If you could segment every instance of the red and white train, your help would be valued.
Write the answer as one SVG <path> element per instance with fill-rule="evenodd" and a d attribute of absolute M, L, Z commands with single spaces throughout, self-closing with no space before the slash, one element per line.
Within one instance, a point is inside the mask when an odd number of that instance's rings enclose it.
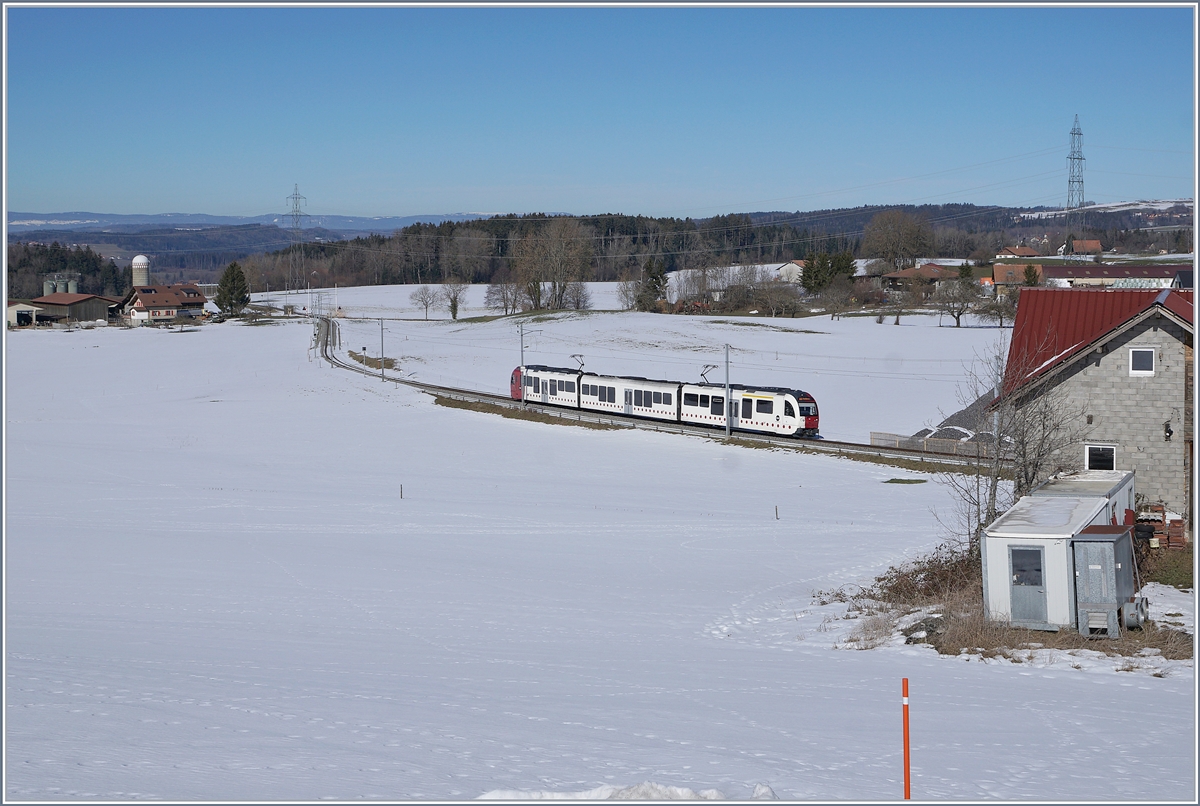
<path fill-rule="evenodd" d="M 725 386 L 714 383 L 694 384 L 632 377 L 599 375 L 566 368 L 529 365 L 515 368 L 510 379 L 510 395 L 512 399 L 679 423 L 725 427 Z M 733 384 L 729 389 L 728 411 L 733 429 L 790 436 L 817 437 L 819 428 L 819 415 L 816 400 L 804 391 L 771 387 L 755 387 Z"/>

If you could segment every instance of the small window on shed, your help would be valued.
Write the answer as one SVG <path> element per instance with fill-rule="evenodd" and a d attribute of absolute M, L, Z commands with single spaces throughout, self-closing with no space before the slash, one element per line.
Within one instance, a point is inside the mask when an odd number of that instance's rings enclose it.
<path fill-rule="evenodd" d="M 1031 549 L 1011 548 L 1011 555 L 1013 584 L 1020 586 L 1032 586 L 1037 587 L 1043 585 L 1042 551 L 1038 549 Z"/>
<path fill-rule="evenodd" d="M 760 399 L 756 401 L 756 412 L 763 414 L 773 414 L 773 400 L 766 400 Z"/>
<path fill-rule="evenodd" d="M 1111 446 L 1105 446 L 1087 445 L 1085 449 L 1086 470 L 1115 470 L 1115 447 Z"/>
<path fill-rule="evenodd" d="M 1155 369 L 1155 352 L 1154 348 L 1130 348 L 1130 376 L 1150 376 L 1154 375 Z"/>
<path fill-rule="evenodd" d="M 698 406 L 698 395 L 694 393 L 685 393 L 683 396 L 683 405 L 686 407 L 694 407 Z"/>

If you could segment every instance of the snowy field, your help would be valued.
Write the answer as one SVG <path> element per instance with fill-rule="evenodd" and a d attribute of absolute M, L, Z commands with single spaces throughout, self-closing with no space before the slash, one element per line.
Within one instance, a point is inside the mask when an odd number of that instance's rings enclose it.
<path fill-rule="evenodd" d="M 589 372 L 697 382 L 705 365 L 717 365 L 706 374 L 710 381 L 724 381 L 724 345 L 729 343 L 731 382 L 802 389 L 816 397 L 824 438 L 868 443 L 871 430 L 910 435 L 960 409 L 959 387 L 968 365 L 1000 343 L 1006 352 L 1009 331 L 966 317 L 962 329 L 934 315 L 904 316 L 898 326 L 889 318 L 879 325 L 871 318 L 691 317 L 629 312 L 617 315 L 616 283 L 593 283 L 591 287 L 595 311 L 534 317 L 499 318 L 489 322 L 453 322 L 444 310 L 429 310 L 429 321 L 408 299 L 413 285 L 344 289 L 327 293 L 326 303 L 340 307 L 345 317 L 341 323 L 342 347 L 378 357 L 382 316 L 384 354 L 401 361 L 401 372 L 429 383 L 507 394 L 510 374 L 521 358 L 518 321 L 525 321 L 525 361 L 531 364 L 576 367 L 572 355 L 581 355 Z M 484 286 L 471 287 L 459 320 L 491 314 L 483 305 Z M 308 294 L 292 297 L 298 309 L 310 303 Z M 258 296 L 282 307 L 283 294 Z"/>
<path fill-rule="evenodd" d="M 911 679 L 913 796 L 920 800 L 1192 801 L 1195 794 L 1194 668 L 1147 658 L 1129 672 L 1098 653 L 1042 656 L 1028 663 L 944 657 L 898 638 L 873 651 L 846 649 L 854 624 L 840 604 L 817 606 L 814 592 L 861 580 L 941 540 L 932 512 L 950 506 L 938 484 L 883 484 L 918 473 L 828 457 L 740 447 L 676 435 L 545 425 L 438 407 L 424 394 L 325 366 L 310 354 L 310 324 L 251 326 L 229 323 L 185 331 L 103 329 L 6 336 L 6 746 L 6 800 L 384 800 L 634 794 L 865 800 L 901 799 L 900 678 Z M 526 361 L 559 364 L 582 352 L 590 370 L 689 379 L 732 343 L 735 380 L 801 386 L 817 396 L 827 437 L 863 440 L 871 430 L 911 431 L 955 406 L 954 374 L 997 330 L 937 328 L 934 318 L 910 317 L 898 327 L 865 319 L 753 320 L 782 330 L 677 317 L 592 313 L 531 322 Z M 339 290 L 346 314 L 385 318 L 385 350 L 419 378 L 503 391 L 520 350 L 512 322 L 419 322 L 397 288 Z M 342 347 L 378 353 L 379 322 L 344 321 Z M 1155 604 L 1193 624 L 1192 596 L 1165 590 Z"/>

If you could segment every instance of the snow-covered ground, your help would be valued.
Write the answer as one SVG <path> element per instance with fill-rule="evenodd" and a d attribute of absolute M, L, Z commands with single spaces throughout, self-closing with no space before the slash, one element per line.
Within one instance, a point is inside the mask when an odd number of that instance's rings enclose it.
<path fill-rule="evenodd" d="M 816 605 L 813 593 L 861 580 L 940 541 L 932 512 L 950 506 L 939 484 L 883 484 L 921 474 L 830 457 L 743 448 L 677 435 L 544 425 L 435 406 L 423 393 L 325 366 L 310 353 L 311 326 L 295 322 L 255 327 L 229 323 L 185 331 L 105 329 L 8 334 L 6 346 L 5 793 L 7 800 L 176 800 L 457 799 L 474 797 L 619 796 L 888 800 L 901 798 L 900 678 L 911 679 L 913 795 L 916 799 L 1191 800 L 1195 794 L 1194 676 L 1191 662 L 1122 672 L 1101 658 L 1025 663 L 955 659 L 895 639 L 872 651 L 846 649 L 855 625 L 840 604 Z M 872 430 L 911 431 L 955 405 L 953 375 L 996 330 L 938 328 L 926 317 L 881 326 L 868 319 L 759 320 L 726 325 L 695 318 L 599 313 L 548 317 L 529 326 L 526 361 L 558 364 L 581 352 L 589 369 L 690 379 L 732 343 L 735 379 L 801 386 L 819 398 L 826 436 L 862 439 Z M 418 377 L 502 391 L 520 352 L 512 322 L 421 322 L 393 288 L 339 290 L 346 314 L 385 317 L 385 351 Z M 343 349 L 378 351 L 379 322 L 343 320 Z M 1167 590 L 1157 603 L 1191 627 L 1192 595 Z"/>

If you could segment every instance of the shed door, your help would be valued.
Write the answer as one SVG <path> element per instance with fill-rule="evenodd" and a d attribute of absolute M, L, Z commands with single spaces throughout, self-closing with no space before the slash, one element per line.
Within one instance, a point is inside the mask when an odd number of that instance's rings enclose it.
<path fill-rule="evenodd" d="M 1014 623 L 1026 623 L 1045 624 L 1047 620 L 1046 591 L 1044 576 L 1044 549 L 1040 547 L 1011 547 L 1009 551 L 1010 561 L 1011 596 L 1011 618 Z"/>

